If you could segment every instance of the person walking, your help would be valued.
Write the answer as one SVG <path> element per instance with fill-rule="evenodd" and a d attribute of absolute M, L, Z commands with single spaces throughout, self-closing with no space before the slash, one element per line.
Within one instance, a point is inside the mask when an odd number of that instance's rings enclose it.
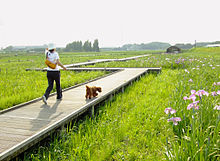
<path fill-rule="evenodd" d="M 49 44 L 47 50 L 45 51 L 46 57 L 51 63 L 55 64 L 55 68 L 47 67 L 47 74 L 48 86 L 46 90 L 44 95 L 42 97 L 43 102 L 46 104 L 47 104 L 47 100 L 51 91 L 53 88 L 54 81 L 56 82 L 57 100 L 62 100 L 62 90 L 60 84 L 60 73 L 58 65 L 62 67 L 65 71 L 66 69 L 66 67 L 60 62 L 59 55 L 56 51 L 56 48 L 54 44 Z"/>

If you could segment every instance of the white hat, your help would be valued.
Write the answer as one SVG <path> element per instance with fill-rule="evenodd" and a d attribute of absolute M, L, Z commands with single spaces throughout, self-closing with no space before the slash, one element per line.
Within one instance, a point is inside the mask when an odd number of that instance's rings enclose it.
<path fill-rule="evenodd" d="M 49 44 L 48 45 L 48 50 L 56 49 L 56 48 L 55 44 L 51 43 Z"/>

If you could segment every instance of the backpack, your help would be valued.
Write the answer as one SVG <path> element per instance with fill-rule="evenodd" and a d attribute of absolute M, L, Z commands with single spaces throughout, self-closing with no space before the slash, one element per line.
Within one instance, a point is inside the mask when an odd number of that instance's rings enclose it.
<path fill-rule="evenodd" d="M 51 62 L 47 59 L 48 55 L 48 53 L 47 51 L 46 57 L 45 64 L 49 67 L 53 69 L 57 68 L 56 67 L 56 64 L 55 64 Z"/>

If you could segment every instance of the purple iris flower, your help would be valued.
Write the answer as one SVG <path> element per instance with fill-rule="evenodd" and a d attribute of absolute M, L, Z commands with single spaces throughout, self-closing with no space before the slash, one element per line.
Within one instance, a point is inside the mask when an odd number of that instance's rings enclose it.
<path fill-rule="evenodd" d="M 176 113 L 176 110 L 171 108 L 172 107 L 167 107 L 169 108 L 166 108 L 164 112 L 167 114 L 170 114 L 168 113 L 172 114 Z"/>
<path fill-rule="evenodd" d="M 211 92 L 212 97 L 213 96 L 217 96 L 217 94 L 214 90 L 214 92 Z"/>
<path fill-rule="evenodd" d="M 186 96 L 182 98 L 185 100 L 190 100 L 195 101 L 196 100 L 196 96 L 197 95 L 193 94 L 188 97 Z"/>
<path fill-rule="evenodd" d="M 196 90 L 191 90 L 191 94 L 196 94 Z"/>
<path fill-rule="evenodd" d="M 197 109 L 198 111 L 199 107 L 197 104 L 199 103 L 199 101 L 195 101 L 187 106 L 187 110 L 190 110 L 192 108 Z"/>
<path fill-rule="evenodd" d="M 209 96 L 209 93 L 204 90 L 200 90 L 196 92 L 196 96 L 197 95 L 201 97 L 204 95 Z"/>
<path fill-rule="evenodd" d="M 185 72 L 189 73 L 190 72 L 186 69 L 185 68 Z"/>
<path fill-rule="evenodd" d="M 216 110 L 220 110 L 220 105 L 217 105 L 213 108 Z"/>
<path fill-rule="evenodd" d="M 182 120 L 181 119 L 180 117 L 173 117 L 167 120 L 169 122 L 173 122 L 174 125 L 178 125 L 178 122 Z"/>
<path fill-rule="evenodd" d="M 220 82 L 216 82 L 218 83 L 214 82 L 213 84 L 214 86 L 218 85 L 219 87 L 220 83 Z"/>
<path fill-rule="evenodd" d="M 193 80 L 191 79 L 189 79 L 189 82 L 193 82 Z"/>

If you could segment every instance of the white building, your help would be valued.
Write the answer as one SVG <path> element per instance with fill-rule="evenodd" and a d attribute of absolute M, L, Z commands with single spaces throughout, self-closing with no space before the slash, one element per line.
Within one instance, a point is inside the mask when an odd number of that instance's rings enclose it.
<path fill-rule="evenodd" d="M 220 44 L 209 44 L 211 45 L 206 45 L 206 47 L 220 47 Z"/>

